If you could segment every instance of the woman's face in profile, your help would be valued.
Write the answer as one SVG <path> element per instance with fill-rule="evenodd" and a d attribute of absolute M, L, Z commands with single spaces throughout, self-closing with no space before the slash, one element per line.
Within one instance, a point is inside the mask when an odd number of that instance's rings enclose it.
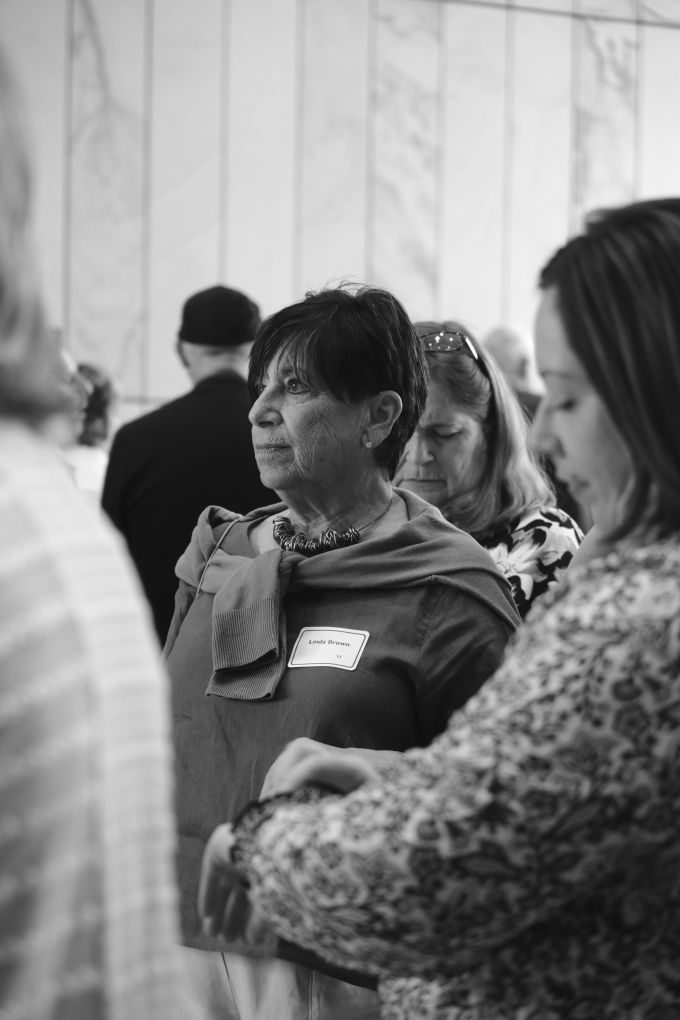
<path fill-rule="evenodd" d="M 589 508 L 595 522 L 608 531 L 616 527 L 621 518 L 626 498 L 630 490 L 634 473 L 632 459 L 626 445 L 599 396 L 591 384 L 581 363 L 570 347 L 561 317 L 554 289 L 548 289 L 543 294 L 536 316 L 535 333 L 537 366 L 545 384 L 546 391 L 532 424 L 531 441 L 538 452 L 552 459 L 558 479 L 566 484 L 575 499 Z"/>
<path fill-rule="evenodd" d="M 415 493 L 440 508 L 451 499 L 474 491 L 480 483 L 486 465 L 486 443 L 480 422 L 454 402 L 444 385 L 432 378 L 429 387 L 425 410 L 405 451 L 396 476 L 396 484 Z"/>
<path fill-rule="evenodd" d="M 254 451 L 263 484 L 281 495 L 295 491 L 308 494 L 334 492 L 355 471 L 360 450 L 364 418 L 364 404 L 349 404 L 339 400 L 332 393 L 298 377 L 287 357 L 275 355 L 267 366 L 258 388 L 259 393 L 250 411 Z"/>

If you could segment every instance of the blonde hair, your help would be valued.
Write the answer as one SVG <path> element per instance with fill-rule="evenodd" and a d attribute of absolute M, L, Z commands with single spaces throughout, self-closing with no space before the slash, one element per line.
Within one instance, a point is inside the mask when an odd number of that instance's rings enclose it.
<path fill-rule="evenodd" d="M 476 358 L 462 346 L 460 351 L 425 352 L 431 380 L 436 380 L 460 408 L 477 419 L 483 430 L 486 448 L 486 465 L 480 484 L 473 493 L 453 498 L 439 508 L 449 521 L 478 538 L 511 524 L 524 513 L 542 507 L 555 505 L 555 494 L 552 486 L 529 446 L 527 420 L 517 398 L 500 370 L 475 339 L 461 324 L 448 320 L 444 322 L 416 322 L 416 331 L 420 337 L 438 331 L 463 333 L 469 340 L 471 347 L 477 354 Z"/>

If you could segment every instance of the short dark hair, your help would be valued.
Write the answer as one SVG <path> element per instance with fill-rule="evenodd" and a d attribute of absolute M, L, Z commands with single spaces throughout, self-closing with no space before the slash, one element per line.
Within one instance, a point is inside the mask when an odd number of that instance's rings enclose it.
<path fill-rule="evenodd" d="M 493 358 L 488 355 L 467 327 L 454 320 L 426 321 L 415 323 L 420 338 L 439 333 L 458 333 L 467 337 L 470 347 L 462 345 L 460 351 L 438 352 L 434 350 L 425 352 L 431 381 L 439 382 L 454 402 L 479 422 L 485 439 L 486 461 L 484 473 L 474 493 L 455 498 L 440 509 L 453 524 L 480 538 L 503 527 L 512 525 L 518 517 L 530 510 L 554 505 L 555 497 L 551 484 L 538 463 L 528 444 L 528 424 L 518 400 Z M 476 360 L 470 352 L 470 348 L 477 354 Z"/>
<path fill-rule="evenodd" d="M 424 409 L 427 389 L 427 370 L 420 344 L 411 321 L 401 303 L 390 292 L 374 287 L 353 288 L 343 285 L 336 288 L 307 293 L 304 300 L 284 308 L 265 319 L 258 330 L 250 357 L 248 383 L 252 399 L 256 399 L 258 386 L 269 363 L 276 354 L 286 353 L 300 378 L 323 385 L 337 398 L 349 403 L 373 396 L 384 390 L 393 390 L 401 397 L 403 408 L 390 433 L 374 451 L 377 462 L 387 467 L 390 479 L 394 476 L 401 454 Z"/>
<path fill-rule="evenodd" d="M 588 215 L 584 232 L 559 249 L 544 266 L 539 277 L 540 288 L 553 288 L 569 344 L 582 365 L 629 450 L 634 465 L 635 485 L 624 519 L 612 538 L 620 538 L 645 520 L 662 536 L 680 527 L 680 198 L 664 198 L 637 202 L 616 208 L 597 211 Z"/>
<path fill-rule="evenodd" d="M 259 306 L 241 291 L 218 284 L 191 295 L 183 304 L 178 338 L 185 343 L 211 348 L 226 349 L 252 342 L 261 320 Z"/>

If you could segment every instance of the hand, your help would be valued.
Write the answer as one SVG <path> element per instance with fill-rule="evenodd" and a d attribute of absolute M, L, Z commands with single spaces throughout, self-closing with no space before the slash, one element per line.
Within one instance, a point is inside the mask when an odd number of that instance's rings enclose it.
<path fill-rule="evenodd" d="M 262 950 L 276 939 L 249 898 L 247 878 L 230 862 L 230 849 L 233 841 L 231 825 L 220 825 L 211 835 L 204 852 L 199 887 L 198 908 L 204 934 L 209 937 L 220 938 L 232 943 L 237 943 Z"/>
<path fill-rule="evenodd" d="M 281 793 L 290 792 L 298 787 L 289 787 L 288 780 L 290 770 L 296 767 L 307 758 L 313 758 L 330 752 L 329 746 L 310 738 L 302 737 L 295 739 L 288 743 L 271 765 L 265 777 L 260 794 L 260 799 L 276 796 Z"/>
<path fill-rule="evenodd" d="M 264 798 L 291 792 L 311 783 L 321 784 L 341 793 L 348 793 L 377 776 L 377 772 L 359 751 L 342 750 L 308 738 L 298 738 L 290 743 L 272 764 L 265 778 L 260 796 Z"/>

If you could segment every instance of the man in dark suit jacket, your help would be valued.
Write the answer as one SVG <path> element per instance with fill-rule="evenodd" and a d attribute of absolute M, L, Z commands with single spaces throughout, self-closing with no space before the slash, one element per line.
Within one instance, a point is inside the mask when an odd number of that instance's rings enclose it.
<path fill-rule="evenodd" d="M 177 581 L 174 571 L 176 562 L 189 543 L 198 516 L 207 505 L 216 504 L 241 513 L 277 501 L 277 496 L 261 484 L 252 446 L 248 414 L 251 404 L 246 382 L 248 356 L 260 319 L 258 306 L 243 293 L 217 285 L 192 296 L 184 303 L 176 350 L 194 386 L 190 392 L 121 427 L 113 439 L 102 499 L 103 508 L 126 540 L 150 604 L 159 640 L 164 643 L 173 611 Z"/>

